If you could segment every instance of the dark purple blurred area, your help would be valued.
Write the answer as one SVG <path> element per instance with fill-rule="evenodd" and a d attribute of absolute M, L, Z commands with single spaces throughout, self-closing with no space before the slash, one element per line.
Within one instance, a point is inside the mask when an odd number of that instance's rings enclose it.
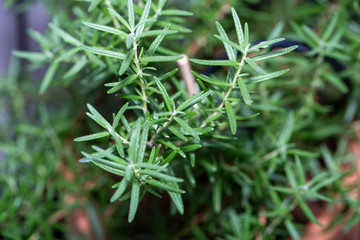
<path fill-rule="evenodd" d="M 5 73 L 7 72 L 11 55 L 11 51 L 15 49 L 19 50 L 30 51 L 39 51 L 39 47 L 37 43 L 32 39 L 28 36 L 27 31 L 29 28 L 34 29 L 42 33 L 46 30 L 48 22 L 50 21 L 50 17 L 40 2 L 35 3 L 25 11 L 20 13 L 15 12 L 13 7 L 8 9 L 4 7 L 4 0 L 0 0 L 0 73 Z"/>
<path fill-rule="evenodd" d="M 7 73 L 12 53 L 12 50 L 33 51 L 39 51 L 40 49 L 39 45 L 27 33 L 28 29 L 33 29 L 43 33 L 46 31 L 48 22 L 50 21 L 50 16 L 46 11 L 41 3 L 42 2 L 36 2 L 24 11 L 20 12 L 15 12 L 16 6 L 9 8 L 4 8 L 4 0 L 0 0 L 0 76 L 1 76 Z M 0 125 L 5 131 L 7 125 L 9 110 L 6 104 L 0 110 Z M 0 151 L 0 161 L 6 159 L 6 155 Z M 21 64 L 25 64 L 27 62 L 22 60 Z"/>

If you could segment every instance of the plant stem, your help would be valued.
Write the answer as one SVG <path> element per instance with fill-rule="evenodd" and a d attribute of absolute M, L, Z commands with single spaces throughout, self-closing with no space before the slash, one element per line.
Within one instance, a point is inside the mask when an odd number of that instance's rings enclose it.
<path fill-rule="evenodd" d="M 169 118 L 167 122 L 165 122 L 163 126 L 157 129 L 157 130 L 153 136 L 152 137 L 150 141 L 150 146 L 153 146 L 158 136 L 161 132 L 162 131 L 170 124 L 176 115 L 177 112 L 174 112 Z"/>
<path fill-rule="evenodd" d="M 137 46 L 136 42 L 135 37 L 133 37 L 133 41 L 134 57 L 134 63 L 136 67 L 137 71 L 138 76 L 139 75 L 141 91 L 142 92 L 143 108 L 142 107 L 144 115 L 146 115 L 148 109 L 147 108 L 147 98 L 145 89 L 145 85 L 144 80 L 142 77 L 142 73 L 141 69 L 138 55 L 137 50 Z"/>
<path fill-rule="evenodd" d="M 217 115 L 224 106 L 227 99 L 231 93 L 234 87 L 236 86 L 238 78 L 245 63 L 245 58 L 247 57 L 247 53 L 250 45 L 247 45 L 245 49 L 241 61 L 232 81 L 231 84 L 222 101 L 217 108 L 205 121 Z M 208 124 L 204 122 L 205 123 L 202 123 L 200 127 L 204 127 Z"/>
<path fill-rule="evenodd" d="M 142 94 L 143 107 L 142 107 L 144 115 L 145 116 L 148 110 L 147 103 L 147 99 L 145 87 L 145 82 L 141 74 L 142 74 L 139 59 L 137 48 L 138 46 L 136 42 L 136 38 L 134 36 L 133 38 L 133 48 L 135 53 L 134 58 L 134 63 L 136 67 L 138 75 L 139 75 L 140 83 L 141 90 Z M 157 20 L 161 12 L 161 10 L 158 10 L 153 17 L 156 21 Z M 150 29 L 152 25 L 151 25 L 146 28 L 146 31 Z M 134 29 L 131 29 L 131 33 L 134 34 Z M 111 2 L 109 3 L 111 7 L 112 8 Z M 111 0 L 107 0 L 108 3 Z M 115 22 L 114 23 L 116 26 Z"/>

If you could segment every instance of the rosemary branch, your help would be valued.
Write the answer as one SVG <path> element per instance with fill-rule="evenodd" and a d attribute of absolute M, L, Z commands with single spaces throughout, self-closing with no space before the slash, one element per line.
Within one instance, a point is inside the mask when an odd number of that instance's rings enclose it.
<path fill-rule="evenodd" d="M 213 113 L 202 123 L 200 127 L 205 127 L 207 124 L 206 120 L 207 120 L 213 117 L 220 112 L 220 108 L 221 110 L 224 106 L 227 99 L 230 95 L 233 89 L 236 85 L 238 78 L 245 63 L 245 59 L 246 59 L 249 48 L 250 45 L 247 45 L 242 56 L 241 62 L 239 63 L 238 68 L 236 72 L 229 88 L 225 94 L 223 99 L 222 101 Z"/>
<path fill-rule="evenodd" d="M 142 108 L 142 109 L 145 116 L 148 110 L 147 105 L 147 99 L 145 87 L 145 83 L 143 78 L 142 77 L 142 71 L 140 65 L 137 48 L 137 45 L 135 37 L 133 37 L 133 41 L 134 57 L 134 63 L 136 67 L 138 76 L 139 76 L 141 92 L 142 94 L 143 107 Z"/>

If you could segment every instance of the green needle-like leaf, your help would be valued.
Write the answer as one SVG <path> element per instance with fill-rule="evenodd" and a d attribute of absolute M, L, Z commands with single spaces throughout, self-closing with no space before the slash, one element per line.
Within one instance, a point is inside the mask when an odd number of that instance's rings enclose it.
<path fill-rule="evenodd" d="M 81 22 L 85 25 L 91 28 L 101 31 L 113 34 L 118 35 L 124 38 L 128 37 L 126 36 L 128 35 L 124 32 L 115 28 L 106 26 L 104 25 L 97 24 L 88 22 Z"/>
<path fill-rule="evenodd" d="M 177 111 L 185 111 L 191 107 L 198 103 L 209 96 L 211 93 L 211 91 L 205 92 L 205 93 L 202 91 L 198 93 L 189 98 L 178 106 Z"/>
<path fill-rule="evenodd" d="M 29 29 L 28 32 L 29 36 L 39 43 L 43 50 L 51 50 L 50 41 L 48 38 L 38 31 L 31 29 Z"/>
<path fill-rule="evenodd" d="M 128 165 L 128 162 L 121 158 L 113 154 L 107 150 L 105 150 L 101 148 L 96 146 L 92 146 L 93 149 L 98 152 L 101 157 L 106 157 L 111 160 L 118 163 L 123 165 L 126 166 Z"/>
<path fill-rule="evenodd" d="M 182 150 L 185 152 L 194 152 L 196 150 L 201 148 L 203 146 L 200 144 L 189 144 L 191 145 L 186 145 L 181 147 L 181 151 Z"/>
<path fill-rule="evenodd" d="M 166 174 L 160 173 L 156 171 L 148 170 L 140 170 L 139 173 L 142 174 L 148 175 L 165 181 L 184 182 L 183 181 L 183 179 L 174 177 Z"/>
<path fill-rule="evenodd" d="M 204 123 L 208 123 L 214 121 L 220 117 L 221 115 L 222 114 L 218 113 L 209 118 L 204 121 Z"/>
<path fill-rule="evenodd" d="M 239 51 L 243 53 L 243 51 L 244 49 L 239 45 L 228 39 L 222 37 L 218 35 L 215 35 L 215 37 L 221 41 L 225 44 L 225 43 L 229 45 Z"/>
<path fill-rule="evenodd" d="M 300 240 L 300 238 L 299 234 L 296 229 L 293 222 L 288 219 L 286 219 L 285 222 L 286 229 L 287 229 L 289 233 L 292 238 L 292 239 L 296 240 Z"/>
<path fill-rule="evenodd" d="M 127 29 L 131 31 L 131 28 L 127 21 L 120 15 L 114 10 L 110 8 L 108 8 L 108 9 L 110 13 L 111 14 L 123 24 Z"/>
<path fill-rule="evenodd" d="M 168 193 L 174 204 L 175 204 L 176 208 L 181 215 L 185 214 L 184 213 L 184 206 L 181 195 L 180 193 L 176 193 L 171 191 L 168 191 Z"/>
<path fill-rule="evenodd" d="M 139 59 L 141 60 L 139 61 L 144 62 L 169 62 L 176 61 L 183 58 L 183 56 L 145 56 Z"/>
<path fill-rule="evenodd" d="M 193 173 L 189 165 L 187 163 L 184 167 L 184 170 L 187 177 L 192 187 L 195 187 L 196 185 L 196 181 Z"/>
<path fill-rule="evenodd" d="M 138 152 L 137 161 L 135 162 L 140 163 L 143 161 L 143 160 L 146 149 L 148 139 L 149 127 L 149 121 L 145 121 L 142 133 L 140 139 L 139 147 Z"/>
<path fill-rule="evenodd" d="M 79 46 L 79 47 L 84 50 L 95 54 L 109 57 L 114 58 L 121 59 L 121 60 L 125 59 L 125 55 L 122 53 L 112 51 L 108 50 L 101 49 L 99 48 L 93 47 L 82 45 Z"/>
<path fill-rule="evenodd" d="M 129 102 L 126 102 L 121 108 L 118 112 L 115 117 L 112 125 L 113 129 L 117 129 L 116 128 L 119 124 L 119 122 L 121 118 L 126 110 L 129 104 Z"/>
<path fill-rule="evenodd" d="M 296 191 L 293 189 L 287 187 L 283 187 L 271 186 L 271 190 L 272 188 L 273 190 L 288 194 L 295 194 Z"/>
<path fill-rule="evenodd" d="M 343 93 L 347 93 L 348 92 L 348 88 L 347 86 L 342 79 L 337 76 L 337 75 L 327 72 L 324 71 L 322 74 L 325 80 L 335 87 L 340 91 Z"/>
<path fill-rule="evenodd" d="M 53 23 L 50 23 L 49 25 L 51 29 L 55 32 L 66 42 L 74 46 L 80 46 L 82 43 L 78 40 L 72 36 L 70 35 L 60 28 Z"/>
<path fill-rule="evenodd" d="M 81 50 L 77 47 L 76 47 L 72 49 L 68 51 L 67 51 L 63 54 L 57 58 L 56 58 L 55 62 L 58 63 L 63 61 L 68 58 L 69 58 L 74 55 Z M 22 56 L 18 56 L 16 55 L 14 56 L 20 57 Z M 15 52 L 14 50 L 13 53 Z M 43 55 L 42 53 L 41 55 Z M 40 61 L 39 59 L 38 61 Z"/>
<path fill-rule="evenodd" d="M 173 134 L 179 138 L 184 141 L 187 141 L 188 139 L 175 127 L 171 126 L 167 128 L 173 133 Z"/>
<path fill-rule="evenodd" d="M 270 52 L 262 54 L 260 54 L 251 58 L 254 62 L 259 61 L 267 59 L 272 58 L 286 54 L 294 50 L 299 46 L 296 45 L 294 46 L 288 47 L 283 49 Z"/>
<path fill-rule="evenodd" d="M 240 20 L 234 8 L 231 8 L 231 10 L 233 18 L 236 31 L 240 47 L 243 49 L 245 49 L 246 46 L 244 46 L 244 35 Z"/>
<path fill-rule="evenodd" d="M 116 97 L 127 99 L 140 100 L 144 99 L 142 97 L 142 96 L 130 94 L 116 94 Z"/>
<path fill-rule="evenodd" d="M 151 188 L 147 185 L 143 185 L 144 188 L 150 193 L 159 198 L 162 198 L 162 196 L 156 192 Z"/>
<path fill-rule="evenodd" d="M 333 176 L 331 176 L 327 178 L 321 179 L 323 180 L 319 182 L 315 185 L 312 188 L 313 191 L 317 191 L 325 186 L 332 184 L 338 180 L 348 175 L 349 175 L 350 171 L 348 171 L 346 172 L 341 174 L 337 174 Z"/>
<path fill-rule="evenodd" d="M 135 18 L 134 13 L 133 0 L 128 0 L 128 21 L 130 25 L 131 29 L 134 29 L 135 25 Z"/>
<path fill-rule="evenodd" d="M 178 147 L 176 145 L 169 141 L 166 141 L 162 139 L 158 139 L 159 142 L 167 146 L 175 152 L 171 152 L 176 154 L 177 154 L 177 153 L 184 158 L 186 158 L 186 156 L 184 152 Z"/>
<path fill-rule="evenodd" d="M 137 168 L 143 168 L 152 169 L 158 171 L 164 171 L 168 170 L 164 167 L 166 166 L 162 166 L 155 164 L 143 162 L 139 163 L 136 163 L 133 165 Z M 157 154 L 155 150 L 154 155 L 155 157 Z"/>
<path fill-rule="evenodd" d="M 322 41 L 326 42 L 327 41 L 328 41 L 330 37 L 333 33 L 336 28 L 337 23 L 338 25 L 339 19 L 339 12 L 335 12 L 324 32 L 322 36 Z"/>
<path fill-rule="evenodd" d="M 12 51 L 12 55 L 13 55 L 19 58 L 27 59 L 28 61 L 32 61 L 41 62 L 46 60 L 50 57 L 46 56 L 46 54 L 37 52 L 30 52 L 14 50 Z M 66 56 L 61 59 L 67 58 L 66 57 L 69 55 L 77 53 L 74 50 L 64 53 L 68 55 L 64 55 Z M 57 58 L 55 62 L 59 62 L 59 60 Z"/>
<path fill-rule="evenodd" d="M 266 74 L 266 72 L 259 66 L 250 58 L 245 58 L 245 62 L 252 68 L 259 73 L 264 74 Z"/>
<path fill-rule="evenodd" d="M 311 48 L 315 49 L 317 47 L 317 43 L 313 41 L 312 40 L 311 38 L 307 37 L 307 33 L 305 32 L 303 28 L 302 28 L 297 24 L 294 22 L 290 22 L 291 27 L 293 28 L 297 35 L 305 41 Z"/>
<path fill-rule="evenodd" d="M 245 103 L 245 104 L 249 105 L 254 101 L 252 101 L 248 90 L 244 81 L 241 77 L 238 77 L 237 82 L 240 89 L 240 91 L 242 95 L 243 99 Z"/>
<path fill-rule="evenodd" d="M 165 104 L 165 105 L 170 112 L 173 112 L 174 111 L 172 102 L 165 88 L 162 83 L 158 80 L 158 78 L 154 76 L 154 79 L 156 83 L 162 94 Z"/>
<path fill-rule="evenodd" d="M 85 53 L 91 62 L 92 62 L 100 68 L 105 68 L 106 66 L 106 64 L 98 57 L 94 54 L 88 51 Z"/>
<path fill-rule="evenodd" d="M 83 155 L 96 165 L 105 170 L 116 175 L 123 176 L 125 175 L 124 166 L 120 164 L 115 163 L 110 161 L 104 160 L 100 158 L 95 157 L 95 156 L 88 154 L 84 152 L 81 152 Z"/>
<path fill-rule="evenodd" d="M 40 87 L 39 94 L 41 94 L 45 93 L 54 77 L 56 71 L 59 65 L 59 63 L 55 63 L 55 62 L 51 64 L 46 73 L 43 79 Z"/>
<path fill-rule="evenodd" d="M 96 117 L 96 116 L 91 113 L 87 112 L 86 115 L 96 122 L 96 123 L 105 129 L 108 129 L 107 124 L 103 122 L 103 120 Z"/>
<path fill-rule="evenodd" d="M 285 123 L 284 123 L 282 131 L 278 139 L 278 145 L 281 146 L 286 144 L 289 142 L 294 128 L 295 120 L 293 112 L 289 111 L 289 113 L 287 116 Z"/>
<path fill-rule="evenodd" d="M 236 237 L 240 238 L 243 237 L 241 221 L 240 220 L 234 209 L 231 209 L 229 212 L 230 221 L 231 227 Z"/>
<path fill-rule="evenodd" d="M 147 19 L 143 21 L 139 21 L 135 27 L 135 31 L 142 26 L 147 24 L 151 25 L 155 23 L 157 21 L 153 18 L 148 18 L 150 19 Z M 146 30 L 149 31 L 149 29 Z"/>
<path fill-rule="evenodd" d="M 118 170 L 125 171 L 127 167 L 123 164 L 116 163 L 112 161 L 107 160 L 97 157 L 96 157 L 93 155 L 87 154 L 89 153 L 82 152 L 83 155 L 92 161 L 94 161 L 102 164 L 107 166 Z"/>
<path fill-rule="evenodd" d="M 218 86 L 228 86 L 226 87 L 230 86 L 230 83 L 220 80 L 208 77 L 208 76 L 200 74 L 195 73 L 197 72 L 192 71 L 193 74 L 200 79 L 208 83 Z"/>
<path fill-rule="evenodd" d="M 214 188 L 212 189 L 213 193 L 212 191 L 213 206 L 214 210 L 216 213 L 220 213 L 221 209 L 222 190 L 222 182 L 221 177 L 218 177 L 216 180 Z"/>
<path fill-rule="evenodd" d="M 170 29 L 173 30 L 177 31 L 181 33 L 191 33 L 192 31 L 188 28 L 184 27 L 173 22 L 167 21 L 159 21 L 158 20 L 157 25 L 164 27 L 168 26 L 169 25 L 170 25 Z"/>
<path fill-rule="evenodd" d="M 130 139 L 129 152 L 129 156 L 133 163 L 136 163 L 137 159 L 138 152 L 139 148 L 140 130 L 140 120 L 139 118 L 132 130 L 132 133 Z"/>
<path fill-rule="evenodd" d="M 82 56 L 79 61 L 76 62 L 76 63 L 69 71 L 65 73 L 64 78 L 69 78 L 73 76 L 82 70 L 83 67 L 87 64 L 87 60 L 86 56 Z"/>
<path fill-rule="evenodd" d="M 296 181 L 296 177 L 294 173 L 289 164 L 286 164 L 285 167 L 285 172 L 288 180 L 292 188 L 292 189 L 297 190 L 298 190 L 298 185 Z"/>
<path fill-rule="evenodd" d="M 87 104 L 88 109 L 90 110 L 91 114 L 88 114 L 89 117 L 92 114 L 93 117 L 91 118 L 93 119 L 100 125 L 106 129 L 108 130 L 111 129 L 111 126 L 99 112 L 93 107 L 89 104 Z"/>
<path fill-rule="evenodd" d="M 147 180 L 147 183 L 156 187 L 163 189 L 167 191 L 169 191 L 177 193 L 184 193 L 186 192 L 178 188 L 176 188 L 165 183 L 154 179 L 149 179 L 151 180 Z"/>
<path fill-rule="evenodd" d="M 124 158 L 125 156 L 123 142 L 123 140 L 121 139 L 119 134 L 116 133 L 114 134 L 113 135 L 115 141 L 115 145 L 118 152 L 120 156 Z"/>
<path fill-rule="evenodd" d="M 109 136 L 111 134 L 108 132 L 99 132 L 101 133 L 97 133 L 88 135 L 81 137 L 76 138 L 73 140 L 77 142 L 84 141 L 88 141 L 97 139 Z"/>
<path fill-rule="evenodd" d="M 312 29 L 305 25 L 302 25 L 302 28 L 306 34 L 308 39 L 309 39 L 317 45 L 321 44 L 320 43 L 320 39 L 317 35 Z"/>
<path fill-rule="evenodd" d="M 141 38 L 155 36 L 161 35 L 165 35 L 174 34 L 178 32 L 174 30 L 169 30 L 163 29 L 165 30 L 152 30 L 144 32 L 136 36 L 136 37 L 140 39 Z"/>
<path fill-rule="evenodd" d="M 237 128 L 237 122 L 236 122 L 234 110 L 230 102 L 228 101 L 225 102 L 225 107 L 227 114 L 231 130 L 232 134 L 236 134 Z"/>
<path fill-rule="evenodd" d="M 128 34 L 128 35 L 126 39 L 125 45 L 127 49 L 130 49 L 133 45 L 134 35 L 135 34 L 132 33 Z"/>
<path fill-rule="evenodd" d="M 136 180 L 135 180 L 132 185 L 131 196 L 130 201 L 130 205 L 128 218 L 128 222 L 131 223 L 133 220 L 136 214 L 138 207 L 139 203 L 140 191 L 140 182 L 139 182 Z M 129 0 L 131 1 L 133 0 Z"/>
<path fill-rule="evenodd" d="M 132 62 L 134 57 L 135 52 L 134 49 L 131 49 L 127 54 L 125 57 L 125 58 L 120 68 L 119 73 L 120 76 L 124 74 L 125 73 Z"/>
<path fill-rule="evenodd" d="M 149 14 L 152 1 L 150 0 L 148 0 L 145 6 L 141 17 L 139 21 L 139 23 L 136 30 L 136 36 L 138 37 L 139 34 L 142 34 L 145 26 L 145 22 L 147 19 Z"/>
<path fill-rule="evenodd" d="M 119 201 L 125 201 L 129 199 L 130 199 L 131 195 L 131 191 L 129 191 L 126 193 L 121 197 L 120 197 Z"/>
<path fill-rule="evenodd" d="M 229 60 L 233 61 L 237 61 L 236 60 L 235 54 L 231 46 L 228 44 L 224 42 L 224 46 L 229 59 Z M 228 39 L 227 35 L 225 31 L 219 22 L 216 22 L 216 27 L 221 37 L 228 40 Z"/>
<path fill-rule="evenodd" d="M 320 226 L 323 226 L 316 218 L 309 207 L 308 206 L 304 201 L 300 200 L 299 204 L 301 209 L 302 209 L 303 212 L 309 219 L 310 220 Z"/>
<path fill-rule="evenodd" d="M 198 135 L 185 121 L 178 117 L 174 117 L 174 119 L 188 134 L 192 136 L 197 140 L 201 140 L 200 139 Z"/>
<path fill-rule="evenodd" d="M 154 162 L 157 156 L 155 154 L 156 149 L 157 148 L 153 147 L 150 153 L 150 154 L 149 158 L 148 163 L 150 163 L 150 164 Z"/>
<path fill-rule="evenodd" d="M 109 94 L 113 93 L 132 83 L 138 78 L 138 75 L 136 74 L 134 74 L 127 77 L 123 80 L 115 84 L 116 85 L 110 84 L 105 84 L 105 86 L 114 86 L 106 92 Z"/>
<path fill-rule="evenodd" d="M 96 7 L 103 1 L 101 0 L 93 0 L 90 5 L 88 9 L 89 12 L 92 12 L 95 8 L 96 10 Z"/>
<path fill-rule="evenodd" d="M 134 167 L 132 165 L 128 165 L 125 171 L 125 176 L 123 177 L 127 180 L 126 181 L 130 182 L 132 179 L 134 175 Z"/>
<path fill-rule="evenodd" d="M 172 9 L 165 9 L 167 10 L 163 10 L 161 13 L 162 16 L 170 15 L 171 16 L 191 16 L 194 14 L 191 12 L 182 10 Z"/>
<path fill-rule="evenodd" d="M 189 154 L 190 158 L 190 163 L 192 167 L 195 167 L 196 161 L 196 157 L 194 153 L 191 153 Z"/>
<path fill-rule="evenodd" d="M 254 114 L 249 116 L 239 117 L 241 116 L 236 116 L 236 119 L 239 121 L 249 120 L 256 117 L 260 115 L 260 113 L 256 113 Z"/>
<path fill-rule="evenodd" d="M 173 160 L 177 153 L 177 151 L 174 151 L 172 152 L 166 157 L 167 158 L 162 161 L 164 165 L 165 164 L 168 164 Z"/>
<path fill-rule="evenodd" d="M 175 75 L 178 71 L 178 68 L 177 68 L 173 70 L 162 75 L 163 76 L 158 77 L 159 81 L 161 81 L 163 83 L 168 79 Z"/>
<path fill-rule="evenodd" d="M 125 191 L 127 187 L 127 182 L 125 178 L 123 178 L 114 194 L 113 195 L 110 200 L 110 202 L 114 202 L 120 198 L 123 194 Z"/>
<path fill-rule="evenodd" d="M 249 30 L 248 25 L 249 24 L 245 23 L 244 28 L 245 29 L 244 32 L 244 45 L 245 47 L 249 45 Z"/>
<path fill-rule="evenodd" d="M 148 49 L 145 54 L 145 56 L 152 56 L 155 52 L 161 43 L 164 38 L 166 34 L 165 35 L 165 31 L 163 32 L 161 33 L 163 34 L 159 34 L 152 43 L 150 47 Z M 169 24 L 168 26 L 167 26 L 162 30 L 168 30 L 170 26 Z"/>
<path fill-rule="evenodd" d="M 283 70 L 267 74 L 262 75 L 249 78 L 245 79 L 244 81 L 247 83 L 255 83 L 260 82 L 271 79 L 278 77 L 288 72 L 289 70 L 290 69 L 286 69 L 284 70 Z"/>
<path fill-rule="evenodd" d="M 290 149 L 286 151 L 288 152 L 286 153 L 293 155 L 300 156 L 298 157 L 311 158 L 315 158 L 319 156 L 319 153 L 306 151 L 305 150 L 295 149 Z"/>
<path fill-rule="evenodd" d="M 275 39 L 266 41 L 263 41 L 255 45 L 249 49 L 249 52 L 256 51 L 257 51 L 261 48 L 266 48 L 275 43 L 281 42 L 285 40 L 285 38 L 279 38 Z"/>
<path fill-rule="evenodd" d="M 192 59 L 188 59 L 192 62 L 203 65 L 218 66 L 235 66 L 239 65 L 239 63 L 235 61 L 225 60 L 210 60 L 196 59 L 190 58 Z"/>

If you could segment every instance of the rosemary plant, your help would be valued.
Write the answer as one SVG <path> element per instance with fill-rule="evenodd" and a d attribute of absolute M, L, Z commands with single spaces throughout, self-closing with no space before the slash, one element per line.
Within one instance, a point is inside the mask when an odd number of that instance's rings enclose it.
<path fill-rule="evenodd" d="M 172 164 L 178 157 L 188 159 L 194 168 L 197 150 L 203 146 L 203 137 L 207 138 L 213 134 L 226 134 L 226 128 L 218 128 L 218 121 L 227 121 L 233 135 L 237 134 L 240 108 L 250 105 L 252 101 L 247 85 L 279 77 L 288 71 L 288 69 L 267 73 L 256 63 L 264 60 L 282 55 L 294 50 L 296 46 L 289 47 L 281 50 L 259 54 L 249 57 L 249 53 L 257 53 L 260 49 L 285 39 L 280 38 L 262 42 L 252 46 L 249 40 L 249 29 L 246 23 L 243 27 L 234 8 L 232 12 L 238 40 L 230 41 L 220 22 L 215 23 L 219 34 L 215 36 L 223 43 L 229 60 L 210 60 L 190 59 L 196 64 L 216 66 L 230 66 L 225 80 L 194 73 L 202 90 L 191 97 L 180 91 L 172 94 L 166 81 L 176 73 L 177 69 L 164 73 L 159 72 L 153 63 L 175 61 L 181 59 L 182 55 L 159 55 L 157 49 L 168 34 L 177 34 L 176 30 L 170 30 L 171 24 L 163 29 L 153 29 L 159 15 L 191 15 L 191 13 L 177 10 L 162 10 L 166 1 L 159 1 L 159 5 L 152 5 L 152 1 L 148 0 L 142 11 L 141 16 L 137 17 L 134 11 L 133 0 L 128 0 L 127 20 L 112 9 L 108 10 L 116 27 L 93 23 L 83 22 L 87 27 L 113 35 L 120 39 L 118 45 L 123 47 L 116 51 L 104 49 L 98 46 L 79 45 L 81 49 L 91 53 L 120 60 L 119 81 L 104 84 L 109 88 L 108 93 L 122 92 L 116 96 L 128 100 L 113 117 L 112 123 L 108 122 L 97 110 L 90 105 L 87 115 L 103 128 L 103 131 L 77 138 L 74 141 L 86 141 L 103 138 L 110 139 L 104 148 L 93 146 L 94 153 L 81 152 L 85 157 L 82 162 L 90 161 L 107 171 L 124 178 L 112 187 L 117 188 L 110 201 L 122 200 L 130 198 L 128 221 L 133 221 L 141 198 L 147 192 L 159 197 L 157 190 L 164 190 L 169 194 L 179 213 L 183 214 L 184 208 L 181 194 L 186 193 L 179 186 L 183 179 L 173 175 Z M 144 38 L 157 36 L 148 48 L 143 43 Z M 250 67 L 257 73 L 251 75 L 242 71 L 245 64 Z M 128 111 L 136 111 L 136 120 L 126 116 Z"/>

